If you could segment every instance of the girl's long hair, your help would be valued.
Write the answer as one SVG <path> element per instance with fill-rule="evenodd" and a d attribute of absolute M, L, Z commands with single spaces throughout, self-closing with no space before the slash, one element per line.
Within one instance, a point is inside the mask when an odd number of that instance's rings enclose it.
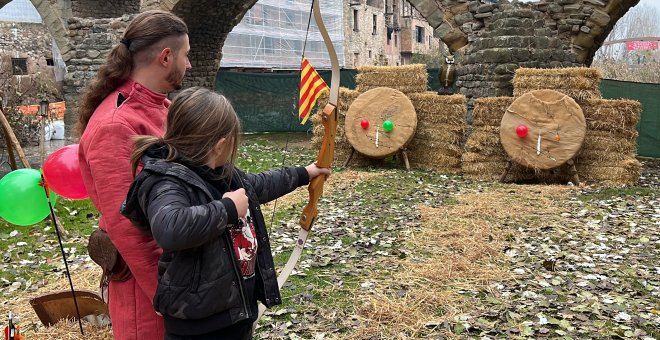
<path fill-rule="evenodd" d="M 108 95 L 129 78 L 137 62 L 150 59 L 154 57 L 153 53 L 149 53 L 151 48 L 168 38 L 177 38 L 188 33 L 188 29 L 183 20 L 171 13 L 158 10 L 150 10 L 137 15 L 129 24 L 120 43 L 115 46 L 106 57 L 106 61 L 99 69 L 95 78 L 89 84 L 79 104 L 78 113 L 78 121 L 76 127 L 77 133 L 81 136 L 97 107 Z M 181 47 L 180 43 L 175 42 L 169 47 L 175 50 Z"/>
<path fill-rule="evenodd" d="M 135 148 L 131 157 L 132 172 L 135 177 L 141 158 L 152 145 L 162 144 L 167 148 L 168 154 L 165 160 L 170 162 L 182 157 L 199 165 L 206 164 L 216 145 L 222 138 L 226 138 L 228 149 L 223 151 L 229 154 L 224 170 L 223 177 L 230 177 L 233 171 L 233 165 L 235 161 L 240 130 L 240 122 L 230 102 L 223 96 L 210 90 L 199 87 L 193 87 L 180 92 L 174 100 L 169 108 L 165 133 L 162 138 L 151 136 L 135 136 Z"/>

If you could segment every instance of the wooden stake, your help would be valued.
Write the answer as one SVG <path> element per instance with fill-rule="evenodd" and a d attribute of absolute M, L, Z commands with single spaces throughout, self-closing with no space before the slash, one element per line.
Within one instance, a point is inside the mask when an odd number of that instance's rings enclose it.
<path fill-rule="evenodd" d="M 2 124 L 5 134 L 9 139 L 8 148 L 12 148 L 18 155 L 25 168 L 31 168 L 30 164 L 27 159 L 12 129 L 1 108 L 0 109 L 0 124 Z"/>

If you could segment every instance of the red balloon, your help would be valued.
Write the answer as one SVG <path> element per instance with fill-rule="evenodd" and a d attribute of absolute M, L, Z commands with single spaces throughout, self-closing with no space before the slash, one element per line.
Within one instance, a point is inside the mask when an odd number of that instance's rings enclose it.
<path fill-rule="evenodd" d="M 369 121 L 366 119 L 362 119 L 360 123 L 362 128 L 365 129 L 367 129 L 369 126 Z"/>
<path fill-rule="evenodd" d="M 82 199 L 90 197 L 85 187 L 79 165 L 79 158 L 78 156 L 79 144 L 72 144 L 59 149 L 49 156 L 44 163 L 42 170 L 47 183 L 52 190 L 59 195 L 71 199 Z"/>
<path fill-rule="evenodd" d="M 528 127 L 524 125 L 518 125 L 516 129 L 516 135 L 517 133 L 518 137 L 523 138 L 527 136 L 528 134 Z"/>

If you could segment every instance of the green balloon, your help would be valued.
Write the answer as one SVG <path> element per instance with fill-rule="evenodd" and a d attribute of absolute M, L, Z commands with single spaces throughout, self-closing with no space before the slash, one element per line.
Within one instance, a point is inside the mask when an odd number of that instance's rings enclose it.
<path fill-rule="evenodd" d="M 50 214 L 50 210 L 44 188 L 41 185 L 41 174 L 38 170 L 32 169 L 19 169 L 9 173 L 0 180 L 0 213 L 0 217 L 13 224 L 23 226 L 31 225 L 37 223 L 42 220 Z M 50 189 L 51 200 L 54 207 L 57 198 L 56 194 Z"/>
<path fill-rule="evenodd" d="M 387 132 L 388 132 L 392 131 L 394 127 L 394 123 L 390 120 L 388 119 L 383 122 L 383 129 Z"/>

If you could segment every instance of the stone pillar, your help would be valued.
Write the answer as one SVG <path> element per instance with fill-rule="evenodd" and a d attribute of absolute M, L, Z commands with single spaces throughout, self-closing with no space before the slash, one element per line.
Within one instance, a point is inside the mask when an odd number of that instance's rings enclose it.
<path fill-rule="evenodd" d="M 78 118 L 77 112 L 78 102 L 81 97 L 87 83 L 95 77 L 98 70 L 105 60 L 106 56 L 119 41 L 130 19 L 127 15 L 119 18 L 109 19 L 100 19 L 72 17 L 67 20 L 69 40 L 74 48 L 63 56 L 67 64 L 67 72 L 64 82 L 64 94 L 67 105 L 67 111 L 65 115 L 65 121 L 67 136 L 75 138 L 73 130 Z"/>
<path fill-rule="evenodd" d="M 470 35 L 471 43 L 457 53 L 458 66 L 457 71 L 457 85 L 460 92 L 468 97 L 503 96 L 512 96 L 513 89 L 511 83 L 515 70 L 520 67 L 546 68 L 567 67 L 582 65 L 577 60 L 577 56 L 564 41 L 557 37 L 557 33 L 548 24 L 541 13 L 528 8 L 520 8 L 510 5 L 488 5 L 479 6 L 476 16 L 486 19 L 485 30 L 481 30 L 475 35 L 473 30 Z"/>

